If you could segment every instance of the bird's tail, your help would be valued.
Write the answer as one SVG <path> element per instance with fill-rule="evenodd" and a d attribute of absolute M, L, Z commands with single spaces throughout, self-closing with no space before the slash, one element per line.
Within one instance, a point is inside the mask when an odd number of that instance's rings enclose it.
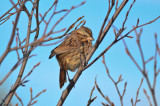
<path fill-rule="evenodd" d="M 61 68 L 60 71 L 59 81 L 60 87 L 61 89 L 63 87 L 64 83 L 66 80 L 66 71 L 68 71 L 63 69 L 65 68 Z"/>

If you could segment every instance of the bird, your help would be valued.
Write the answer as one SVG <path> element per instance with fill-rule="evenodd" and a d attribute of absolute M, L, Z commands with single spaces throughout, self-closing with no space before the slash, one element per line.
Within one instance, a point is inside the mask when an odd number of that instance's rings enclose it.
<path fill-rule="evenodd" d="M 80 28 L 73 30 L 67 38 L 58 46 L 52 50 L 50 55 L 49 58 L 50 59 L 55 56 L 58 62 L 60 67 L 59 82 L 60 89 L 61 89 L 66 81 L 66 72 L 68 76 L 68 74 L 67 70 L 69 70 L 73 72 L 79 67 L 80 67 L 81 63 L 84 63 L 85 61 L 86 56 L 88 55 L 92 47 L 92 42 L 94 39 L 92 35 L 92 31 L 89 28 L 82 25 Z M 69 79 L 69 76 L 68 77 Z"/>

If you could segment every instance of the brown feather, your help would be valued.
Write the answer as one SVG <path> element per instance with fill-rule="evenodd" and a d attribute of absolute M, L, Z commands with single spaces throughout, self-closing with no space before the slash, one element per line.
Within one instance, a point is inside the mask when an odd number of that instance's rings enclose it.
<path fill-rule="evenodd" d="M 49 58 L 50 59 L 57 54 L 53 51 L 55 50 L 52 50 L 50 55 Z"/>
<path fill-rule="evenodd" d="M 54 50 L 55 54 L 57 55 L 65 53 L 70 52 L 73 50 L 77 49 L 77 47 L 71 47 L 67 46 L 69 47 L 65 46 L 67 47 L 59 47 L 55 49 Z"/>
<path fill-rule="evenodd" d="M 60 88 L 62 88 L 64 84 L 64 83 L 66 80 L 66 72 L 62 67 L 60 70 L 59 82 Z"/>
<path fill-rule="evenodd" d="M 66 81 L 66 77 L 67 65 L 65 61 L 63 62 L 62 63 L 60 69 L 59 83 L 60 87 L 61 89 Z"/>

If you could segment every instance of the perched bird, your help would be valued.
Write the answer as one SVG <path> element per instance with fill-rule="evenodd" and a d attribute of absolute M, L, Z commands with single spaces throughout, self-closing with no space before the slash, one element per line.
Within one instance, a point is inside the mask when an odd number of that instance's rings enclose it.
<path fill-rule="evenodd" d="M 92 41 L 94 40 L 92 36 L 92 32 L 89 28 L 82 26 L 80 28 L 75 30 L 71 32 L 68 38 L 62 42 L 59 46 L 52 50 L 50 55 L 49 58 L 50 60 L 55 54 L 58 61 L 60 68 L 60 74 L 59 79 L 60 87 L 61 89 L 64 84 L 64 83 L 66 80 L 66 74 L 67 70 L 69 70 L 73 72 L 81 65 L 82 61 L 84 62 L 85 57 L 87 56 L 92 46 Z"/>

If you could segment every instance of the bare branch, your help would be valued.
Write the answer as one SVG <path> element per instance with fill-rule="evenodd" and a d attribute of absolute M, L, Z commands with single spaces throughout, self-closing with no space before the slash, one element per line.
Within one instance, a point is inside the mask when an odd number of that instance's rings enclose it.
<path fill-rule="evenodd" d="M 31 70 L 20 82 L 19 84 L 18 82 L 18 85 L 11 87 L 10 91 L 8 93 L 2 101 L 0 105 L 0 106 L 3 105 L 4 101 L 6 104 L 7 99 L 8 99 L 13 92 L 14 95 L 13 91 L 14 93 L 18 87 L 21 86 L 26 86 L 24 84 L 28 82 L 30 80 L 25 80 L 33 71 L 40 63 L 40 62 L 35 65 L 34 66 Z M 5 105 L 5 104 L 4 103 L 4 105 Z"/>
<path fill-rule="evenodd" d="M 17 31 L 16 42 L 16 47 L 18 47 L 18 38 L 19 36 L 18 29 L 17 27 Z M 16 50 L 17 55 L 18 59 L 19 60 L 20 60 L 20 56 L 18 50 Z"/>
<path fill-rule="evenodd" d="M 96 77 L 95 79 L 95 85 L 97 89 L 102 96 L 111 106 L 115 106 L 113 102 L 108 98 L 108 96 L 105 97 L 101 90 L 100 89 L 96 81 Z"/>
<path fill-rule="evenodd" d="M 125 19 L 122 26 L 122 30 L 124 30 L 124 26 L 128 18 L 128 16 L 132 7 L 134 4 L 136 0 L 134 0 L 130 6 L 129 10 L 127 11 Z"/>
<path fill-rule="evenodd" d="M 22 106 L 24 106 L 22 100 L 15 91 L 15 95 L 20 102 Z"/>
<path fill-rule="evenodd" d="M 19 5 L 18 1 L 15 5 L 14 2 L 11 0 L 10 1 L 13 5 L 14 6 L 10 9 L 0 17 L 0 23 L 1 21 L 0 25 L 1 25 L 6 22 L 6 21 L 10 19 L 10 17 L 18 12 L 17 9 L 18 11 L 17 5 Z M 15 7 L 16 11 L 12 13 L 9 12 L 12 11 Z M 4 16 L 5 18 L 3 18 Z M 8 15 L 9 16 L 7 16 L 7 15 Z M 2 21 L 3 21 L 3 22 L 2 23 Z M 6 16 L 6 17 L 5 17 L 5 16 Z"/>
<path fill-rule="evenodd" d="M 28 51 L 28 47 L 26 47 L 24 51 L 25 53 L 23 54 L 27 57 L 23 60 L 22 64 L 18 77 L 12 89 L 13 90 L 9 90 L 13 92 L 9 93 L 9 95 L 6 100 L 5 103 L 5 105 L 8 105 L 10 101 L 13 96 L 15 91 L 18 87 L 21 81 L 22 76 L 27 62 L 28 60 L 28 55 L 29 57 L 30 53 L 31 52 L 27 53 Z M 27 33 L 26 44 L 30 43 L 29 42 L 30 35 L 31 27 L 32 18 L 35 7 L 36 6 L 33 6 L 31 12 L 30 16 L 28 17 L 29 19 Z M 20 9 L 21 11 L 21 9 L 24 5 L 27 0 L 25 0 L 25 2 L 24 0 Z M 34 1 L 36 4 L 36 0 Z M 9 50 L 8 51 L 9 53 Z"/>
<path fill-rule="evenodd" d="M 120 99 L 121 105 L 122 106 L 123 106 L 123 98 L 126 90 L 127 82 L 125 83 L 124 88 L 122 95 L 121 96 L 120 91 L 117 85 L 120 81 L 122 81 L 121 77 L 122 79 L 122 75 L 120 75 L 118 81 L 116 83 L 109 73 L 109 71 L 106 64 L 105 60 L 105 56 L 103 54 L 103 58 L 102 62 L 104 65 L 106 69 L 108 77 L 109 77 L 114 84 L 114 86 L 115 86 Z"/>
<path fill-rule="evenodd" d="M 0 85 L 2 85 L 7 79 L 16 68 L 21 64 L 23 59 L 24 59 L 24 57 L 20 59 L 19 59 L 17 63 L 13 66 L 6 76 L 0 81 Z M 34 56 L 35 56 L 37 55 L 32 55 L 30 56 L 28 57 L 30 58 Z"/>
<path fill-rule="evenodd" d="M 33 94 L 31 93 L 33 93 L 32 88 L 30 88 L 31 98 L 27 106 L 30 106 L 35 104 L 36 102 L 37 104 L 37 101 L 33 101 L 38 97 L 43 93 L 46 92 L 46 89 L 45 89 L 37 94 L 36 96 L 32 97 Z"/>
<path fill-rule="evenodd" d="M 71 9 L 68 10 L 67 13 L 64 14 L 53 26 L 49 32 L 45 35 L 42 36 L 47 36 L 47 37 L 52 34 L 53 30 L 65 17 L 74 9 L 79 7 L 85 3 L 85 1 L 82 2 L 82 3 L 76 6 L 72 6 Z"/>
<path fill-rule="evenodd" d="M 153 56 L 151 57 L 147 60 L 145 61 L 145 65 L 146 64 L 153 60 L 155 58 Z"/>
<path fill-rule="evenodd" d="M 142 31 L 141 29 L 139 34 L 135 29 L 135 31 L 137 39 L 137 45 L 138 45 L 142 61 L 143 69 L 144 70 L 142 70 L 131 54 L 129 51 L 127 46 L 124 40 L 123 39 L 123 43 L 124 43 L 127 55 L 129 56 L 138 68 L 143 75 L 147 82 L 150 92 L 151 92 L 154 103 L 155 106 L 157 106 L 157 100 L 156 102 L 155 92 L 156 78 L 156 67 L 155 69 L 156 65 L 155 66 L 156 62 L 155 56 L 156 58 L 157 52 L 157 47 L 156 50 L 155 55 L 154 60 L 155 58 L 154 64 L 154 78 L 153 87 L 152 87 L 150 82 L 146 71 L 145 72 L 146 68 L 145 70 L 146 64 L 146 60 L 145 62 L 142 50 L 140 43 L 140 38 Z M 148 23 L 149 25 L 150 23 L 151 22 L 153 22 L 159 18 L 160 18 L 160 17 L 157 17 L 157 18 L 153 20 L 149 22 Z M 147 22 L 146 24 L 143 24 L 139 26 L 147 25 Z M 133 29 L 136 28 L 135 26 Z M 157 46 L 157 43 L 156 44 Z"/>
<path fill-rule="evenodd" d="M 97 96 L 93 98 L 92 97 L 93 91 L 95 90 L 95 86 L 94 86 L 91 91 L 89 100 L 88 101 L 87 106 L 91 106 L 90 105 L 97 97 Z M 91 100 L 91 98 L 92 98 L 92 99 Z"/>
<path fill-rule="evenodd" d="M 143 88 L 144 93 L 146 96 L 150 105 L 151 106 L 152 106 L 152 104 L 149 96 L 148 95 L 146 90 L 144 89 Z"/>
<path fill-rule="evenodd" d="M 142 77 L 141 82 L 138 89 L 137 88 L 137 92 L 135 102 L 134 106 L 136 106 L 136 104 L 141 100 L 138 100 L 139 92 L 143 82 L 143 78 Z"/>
<path fill-rule="evenodd" d="M 20 9 L 18 10 L 14 24 L 11 36 L 9 42 L 5 51 L 1 57 L 0 58 L 0 66 L 3 61 L 5 57 L 6 57 L 10 50 L 10 48 L 12 44 L 15 34 L 16 29 L 18 22 L 21 11 L 22 6 L 25 4 L 26 0 L 25 0 L 22 5 Z"/>
<path fill-rule="evenodd" d="M 111 8 L 110 5 L 110 0 L 107 1 L 109 1 L 109 5 L 106 17 L 105 18 L 101 27 L 98 37 L 96 42 L 98 42 L 98 38 L 99 40 L 101 36 L 105 25 L 107 20 L 108 20 L 108 18 L 112 9 L 114 5 L 114 3 L 111 4 Z"/>
<path fill-rule="evenodd" d="M 39 0 L 37 0 L 36 5 L 37 3 L 36 8 L 36 17 L 35 15 L 36 19 L 36 26 L 37 24 L 36 32 L 34 40 L 35 42 L 37 40 L 39 33 L 39 23 L 40 25 L 39 20 L 39 16 L 38 18 L 39 14 Z"/>
<path fill-rule="evenodd" d="M 37 64 L 33 66 L 33 67 L 30 71 L 21 81 L 22 84 L 29 75 L 30 77 L 30 75 L 33 71 L 34 69 L 40 65 L 40 62 L 37 63 Z"/>

